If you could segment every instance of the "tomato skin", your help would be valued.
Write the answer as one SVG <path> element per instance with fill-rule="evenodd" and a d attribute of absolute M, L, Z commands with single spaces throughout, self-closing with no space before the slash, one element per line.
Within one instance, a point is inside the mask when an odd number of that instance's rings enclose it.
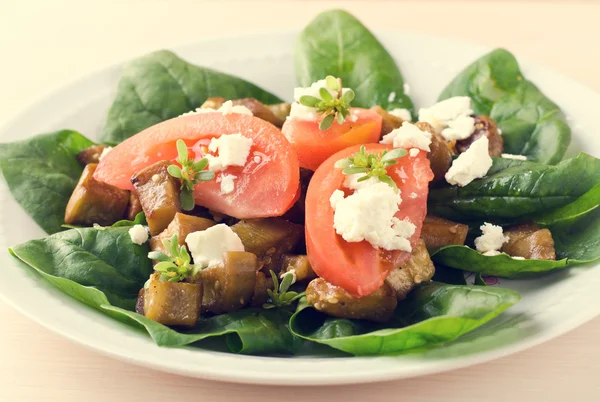
<path fill-rule="evenodd" d="M 317 167 L 333 154 L 350 146 L 360 144 L 377 143 L 381 136 L 382 117 L 375 112 L 367 109 L 352 108 L 350 113 L 356 115 L 356 122 L 349 118 L 341 125 L 335 121 L 328 130 L 320 131 L 318 122 L 293 119 L 288 118 L 282 128 L 282 132 L 294 147 L 298 155 L 300 167 L 315 171 Z"/>
<path fill-rule="evenodd" d="M 353 146 L 334 154 L 317 169 L 311 181 L 307 192 L 305 229 L 308 258 L 313 268 L 318 275 L 333 284 L 341 287 L 353 295 L 359 297 L 366 296 L 382 286 L 389 273 L 403 264 L 409 259 L 411 253 L 403 251 L 391 251 L 375 248 L 366 241 L 351 243 L 344 240 L 333 228 L 334 212 L 330 205 L 329 199 L 334 190 L 343 188 L 344 176 L 340 169 L 334 168 L 334 163 L 341 159 L 347 158 L 359 151 L 360 146 Z M 410 241 L 413 246 L 419 237 L 427 209 L 428 184 L 434 178 L 425 151 L 414 157 L 408 155 L 399 159 L 397 164 L 388 168 L 388 173 L 396 183 L 401 191 L 402 201 L 395 216 L 401 220 L 407 218 L 417 227 Z M 366 146 L 367 152 L 378 152 L 393 149 L 390 145 L 370 144 Z"/>
<path fill-rule="evenodd" d="M 203 157 L 210 139 L 225 134 L 240 133 L 254 140 L 245 167 L 231 166 L 216 174 L 216 180 L 198 183 L 195 187 L 194 196 L 197 205 L 201 205 L 215 211 L 241 219 L 277 216 L 283 215 L 293 204 L 296 198 L 299 185 L 299 168 L 296 153 L 291 145 L 276 127 L 256 117 L 238 114 L 205 113 L 177 117 L 148 128 L 123 142 L 111 150 L 101 161 L 94 176 L 97 180 L 102 181 L 122 189 L 133 190 L 130 180 L 132 175 L 143 168 L 161 160 L 173 160 L 177 158 L 175 143 L 179 139 L 184 140 L 188 146 L 189 155 L 197 160 Z M 228 194 L 220 194 L 220 178 L 223 173 L 236 175 L 234 192 Z"/>

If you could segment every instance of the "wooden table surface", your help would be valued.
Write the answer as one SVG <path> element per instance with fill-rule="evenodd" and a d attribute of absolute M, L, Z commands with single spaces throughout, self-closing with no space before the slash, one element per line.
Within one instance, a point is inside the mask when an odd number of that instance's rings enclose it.
<path fill-rule="evenodd" d="M 0 0 L 0 94 L 0 108 L 4 121 L 41 95 L 77 77 L 132 56 L 156 49 L 216 36 L 240 34 L 260 30 L 276 30 L 303 27 L 318 11 L 330 8 L 347 8 L 372 28 L 404 30 L 446 36 L 488 46 L 503 46 L 528 59 L 547 65 L 600 91 L 600 57 L 596 44 L 600 36 L 600 5 L 596 2 L 491 1 L 387 2 L 366 1 L 326 2 L 221 2 L 136 0 L 106 1 L 30 1 Z M 136 401 L 309 401 L 314 400 L 375 401 L 394 400 L 419 401 L 600 401 L 600 317 L 566 335 L 521 353 L 470 368 L 415 379 L 367 385 L 292 388 L 238 385 L 205 381 L 166 374 L 107 358 L 53 334 L 0 302 L 0 401 L 89 402 Z"/>

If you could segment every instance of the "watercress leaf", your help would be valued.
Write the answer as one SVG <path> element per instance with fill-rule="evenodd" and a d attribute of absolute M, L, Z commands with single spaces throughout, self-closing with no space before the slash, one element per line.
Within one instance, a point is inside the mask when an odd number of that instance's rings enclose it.
<path fill-rule="evenodd" d="M 169 261 L 162 261 L 155 265 L 154 268 L 155 271 L 166 273 L 164 272 L 171 272 L 174 268 L 176 271 L 177 267 L 173 262 Z"/>
<path fill-rule="evenodd" d="M 208 159 L 204 158 L 202 158 L 202 159 L 196 162 L 192 165 L 195 172 L 200 172 L 204 170 L 208 165 Z"/>
<path fill-rule="evenodd" d="M 330 89 L 334 91 L 339 91 L 340 87 L 339 88 L 338 82 L 336 78 L 330 75 L 329 74 L 326 78 L 326 86 Z"/>
<path fill-rule="evenodd" d="M 289 288 L 292 284 L 294 277 L 294 275 L 290 273 L 284 275 L 278 290 L 282 293 L 283 293 L 287 292 Z"/>
<path fill-rule="evenodd" d="M 279 292 L 280 287 L 279 286 L 279 280 L 277 276 L 273 270 L 270 270 L 270 273 L 274 288 L 272 292 L 268 288 L 268 293 L 271 297 L 273 296 L 273 292 L 275 293 Z"/>
<path fill-rule="evenodd" d="M 558 163 L 562 158 L 570 142 L 571 131 L 566 122 L 565 117 L 556 104 L 549 99 L 533 84 L 522 76 L 517 60 L 511 53 L 503 49 L 496 49 L 480 58 L 467 67 L 442 91 L 439 101 L 455 96 L 470 96 L 475 114 L 490 115 L 497 123 L 503 134 L 505 152 L 515 154 L 525 155 L 531 160 L 549 164 Z"/>
<path fill-rule="evenodd" d="M 333 114 L 329 114 L 322 119 L 319 125 L 320 130 L 324 131 L 330 128 L 334 120 L 334 116 L 335 117 Z"/>
<path fill-rule="evenodd" d="M 395 182 L 389 176 L 385 175 L 381 176 L 378 176 L 379 180 L 384 183 L 389 185 L 390 186 L 395 189 L 397 189 L 397 186 Z"/>
<path fill-rule="evenodd" d="M 144 56 L 126 64 L 122 71 L 115 100 L 111 106 L 100 139 L 102 143 L 118 143 L 152 125 L 178 116 L 202 105 L 209 97 L 220 96 L 228 99 L 255 98 L 266 105 L 281 102 L 279 98 L 240 78 L 188 63 L 170 51 L 162 50 Z"/>
<path fill-rule="evenodd" d="M 321 96 L 322 100 L 327 102 L 335 100 L 334 99 L 334 98 L 329 91 L 325 88 L 321 87 L 319 90 L 319 95 Z"/>
<path fill-rule="evenodd" d="M 77 132 L 69 130 L 62 130 L 52 133 L 44 134 L 17 142 L 0 144 L 0 167 L 10 192 L 15 199 L 40 227 L 50 234 L 63 230 L 64 216 L 67 204 L 83 170 L 76 158 L 77 153 L 94 143 Z"/>
<path fill-rule="evenodd" d="M 368 169 L 364 167 L 354 166 L 355 167 L 350 167 L 346 168 L 343 170 L 343 174 L 348 175 L 356 174 L 360 173 L 364 173 L 368 172 Z"/>
<path fill-rule="evenodd" d="M 338 111 L 337 114 L 337 120 L 339 125 L 343 124 L 345 119 L 344 118 L 343 113 L 340 111 Z"/>
<path fill-rule="evenodd" d="M 337 161 L 334 165 L 335 168 L 342 169 L 347 168 L 351 166 L 353 162 L 352 159 L 345 158 L 347 159 L 342 159 Z"/>
<path fill-rule="evenodd" d="M 355 94 L 353 90 L 351 89 L 349 89 L 342 95 L 341 100 L 347 105 L 348 105 L 354 100 L 355 96 Z"/>
<path fill-rule="evenodd" d="M 301 299 L 296 312 L 290 320 L 290 327 L 293 333 L 307 340 L 323 344 L 356 355 L 382 355 L 403 352 L 414 348 L 429 347 L 437 344 L 451 341 L 487 322 L 520 300 L 520 296 L 515 290 L 496 287 L 462 286 L 431 282 L 422 284 L 413 290 L 403 302 L 399 304 L 391 321 L 384 324 L 377 324 L 361 321 L 328 317 L 308 306 L 305 299 Z"/>
<path fill-rule="evenodd" d="M 306 87 L 330 74 L 342 79 L 343 85 L 356 90 L 355 106 L 367 108 L 378 104 L 385 108 L 392 107 L 407 108 L 413 112 L 413 103 L 404 93 L 404 80 L 392 57 L 370 31 L 348 12 L 341 10 L 332 10 L 321 13 L 301 32 L 296 43 L 294 62 L 297 80 L 300 85 Z M 391 91 L 396 93 L 396 101 L 391 105 L 388 98 Z"/>
<path fill-rule="evenodd" d="M 148 253 L 148 258 L 152 260 L 159 261 L 171 261 L 171 258 L 165 254 L 159 251 L 152 251 Z"/>
<path fill-rule="evenodd" d="M 382 162 L 394 161 L 399 158 L 404 157 L 407 153 L 406 149 L 400 148 L 396 148 L 384 154 L 381 160 L 382 160 Z"/>
<path fill-rule="evenodd" d="M 321 101 L 322 100 L 313 96 L 305 95 L 299 98 L 299 103 L 305 106 L 310 107 L 317 107 Z"/>
<path fill-rule="evenodd" d="M 457 221 L 470 221 L 484 220 L 511 223 L 523 217 L 529 217 L 571 203 L 600 183 L 600 160 L 581 152 L 577 157 L 565 160 L 556 165 L 552 166 L 534 162 L 495 158 L 491 169 L 485 177 L 474 181 L 464 187 L 446 185 L 431 189 L 428 201 L 428 210 L 433 214 Z"/>
<path fill-rule="evenodd" d="M 182 173 L 180 167 L 176 165 L 169 165 L 167 169 L 167 172 L 172 176 L 176 178 L 181 179 L 182 177 Z"/>
<path fill-rule="evenodd" d="M 212 171 L 208 171 L 204 170 L 202 171 L 201 171 L 196 174 L 196 178 L 200 181 L 209 181 L 215 178 L 215 173 Z"/>
<path fill-rule="evenodd" d="M 178 158 L 180 162 L 184 162 L 188 160 L 188 151 L 187 146 L 183 140 L 179 139 L 176 143 L 176 146 L 178 154 Z"/>
<path fill-rule="evenodd" d="M 193 197 L 193 193 L 187 189 L 185 189 L 181 191 L 180 196 L 181 205 L 182 209 L 188 211 L 192 210 L 195 206 L 195 202 Z"/>

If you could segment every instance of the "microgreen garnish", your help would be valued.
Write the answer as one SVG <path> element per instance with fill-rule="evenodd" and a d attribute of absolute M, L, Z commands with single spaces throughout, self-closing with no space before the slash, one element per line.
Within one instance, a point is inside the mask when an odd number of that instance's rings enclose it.
<path fill-rule="evenodd" d="M 288 291 L 290 287 L 294 282 L 295 277 L 292 272 L 285 273 L 280 284 L 276 274 L 271 269 L 270 273 L 272 278 L 274 289 L 266 289 L 269 296 L 269 302 L 262 305 L 264 309 L 271 309 L 277 307 L 285 307 L 304 296 L 305 292 L 298 293 L 294 291 Z"/>
<path fill-rule="evenodd" d="M 178 244 L 178 237 L 176 233 L 169 239 L 164 239 L 163 244 L 168 254 L 158 251 L 153 251 L 148 253 L 148 258 L 159 262 L 155 265 L 154 270 L 161 274 L 161 279 L 173 282 L 179 282 L 189 277 L 194 277 L 198 272 L 201 269 L 191 264 L 191 258 L 185 246 Z"/>
<path fill-rule="evenodd" d="M 215 175 L 211 170 L 204 170 L 208 165 L 208 160 L 204 158 L 196 162 L 189 158 L 187 146 L 183 140 L 179 139 L 176 143 L 178 157 L 176 160 L 181 166 L 174 164 L 170 165 L 167 170 L 170 175 L 181 180 L 181 187 L 180 198 L 182 209 L 187 210 L 192 210 L 195 205 L 193 195 L 194 185 L 201 181 L 209 181 L 213 179 Z"/>
<path fill-rule="evenodd" d="M 343 169 L 343 174 L 349 175 L 358 174 L 365 174 L 356 181 L 360 182 L 365 181 L 373 177 L 391 186 L 392 188 L 397 189 L 397 185 L 392 178 L 388 176 L 386 168 L 397 163 L 396 159 L 404 156 L 408 153 L 405 149 L 399 148 L 394 149 L 388 152 L 384 150 L 381 154 L 377 153 L 367 153 L 365 146 L 361 146 L 360 150 L 350 158 L 342 159 L 337 161 L 334 166 L 339 169 Z"/>
<path fill-rule="evenodd" d="M 317 109 L 317 113 L 324 116 L 319 125 L 320 130 L 327 130 L 333 123 L 336 118 L 339 124 L 343 124 L 345 120 L 350 114 L 350 104 L 356 95 L 353 90 L 349 89 L 342 94 L 342 84 L 341 79 L 331 76 L 327 76 L 325 80 L 327 88 L 322 87 L 319 91 L 319 97 L 307 95 L 300 97 L 299 103 L 305 106 Z M 334 97 L 328 89 L 336 92 Z"/>

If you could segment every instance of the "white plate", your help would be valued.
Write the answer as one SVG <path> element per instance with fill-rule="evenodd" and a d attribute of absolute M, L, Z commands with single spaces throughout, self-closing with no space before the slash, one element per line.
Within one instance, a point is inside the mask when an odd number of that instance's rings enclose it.
<path fill-rule="evenodd" d="M 521 302 L 487 325 L 451 344 L 420 354 L 412 354 L 396 357 L 342 357 L 334 351 L 321 347 L 311 348 L 305 355 L 288 358 L 242 356 L 193 348 L 170 349 L 157 347 L 145 333 L 138 332 L 70 298 L 48 285 L 32 272 L 23 269 L 4 251 L 8 246 L 45 235 L 11 197 L 3 180 L 0 184 L 0 260 L 3 276 L 0 286 L 0 296 L 24 314 L 57 333 L 109 355 L 138 364 L 185 375 L 236 382 L 271 384 L 334 384 L 367 382 L 416 376 L 449 370 L 490 360 L 528 348 L 564 333 L 595 317 L 600 311 L 597 290 L 600 286 L 600 266 L 565 270 L 536 280 L 524 281 L 501 280 L 501 285 L 519 290 L 524 295 Z M 294 32 L 229 38 L 189 45 L 174 50 L 188 61 L 238 75 L 256 83 L 282 97 L 289 100 L 295 83 L 293 69 Z M 98 134 L 116 88 L 120 65 L 96 73 L 52 93 L 30 107 L 1 131 L 0 142 L 12 141 L 62 128 L 75 129 L 93 138 Z M 443 86 L 470 62 L 489 50 L 439 38 L 388 32 L 377 35 L 398 62 L 411 89 L 410 94 L 417 105 L 425 106 L 433 103 Z M 572 150 L 584 149 L 597 156 L 600 152 L 600 138 L 596 133 L 600 96 L 570 79 L 546 69 L 520 60 L 524 74 L 533 80 L 551 98 L 558 102 L 568 116 L 574 132 Z"/>

